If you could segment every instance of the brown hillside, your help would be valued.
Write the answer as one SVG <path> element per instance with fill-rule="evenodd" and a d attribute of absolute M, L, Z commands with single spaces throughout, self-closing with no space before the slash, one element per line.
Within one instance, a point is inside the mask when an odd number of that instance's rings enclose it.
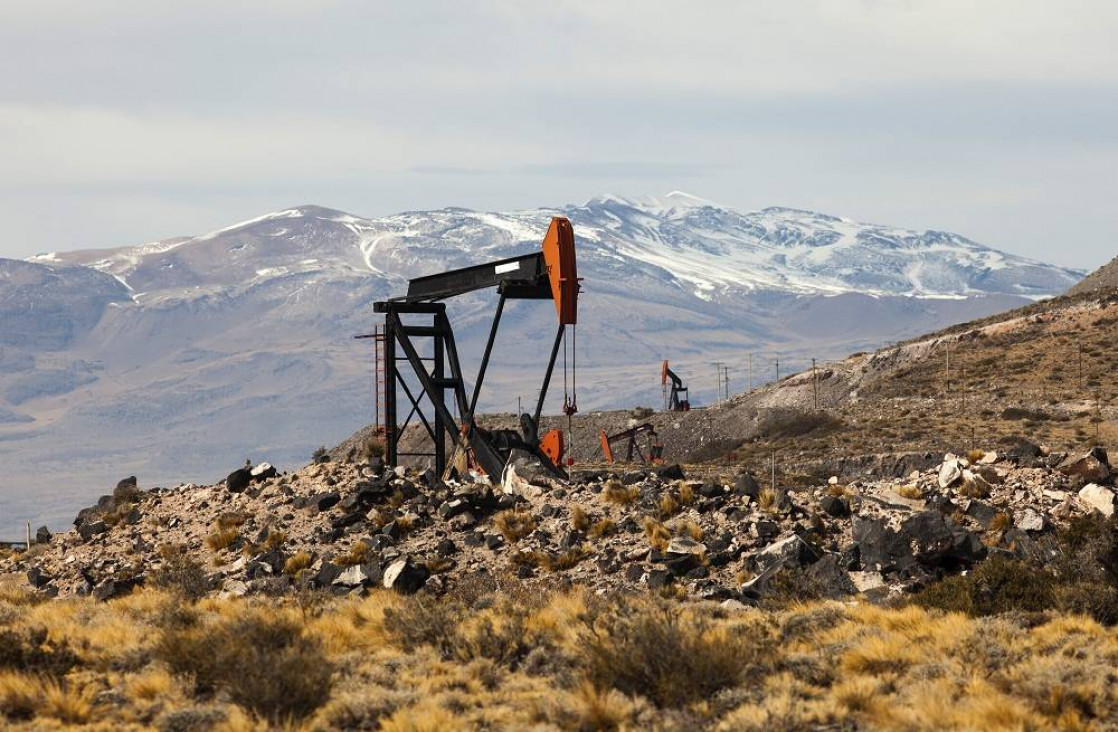
<path fill-rule="evenodd" d="M 1068 295 L 1077 295 L 1091 293 L 1103 290 L 1109 290 L 1118 289 L 1118 256 L 1110 262 L 1089 275 L 1079 283 L 1069 290 Z"/>

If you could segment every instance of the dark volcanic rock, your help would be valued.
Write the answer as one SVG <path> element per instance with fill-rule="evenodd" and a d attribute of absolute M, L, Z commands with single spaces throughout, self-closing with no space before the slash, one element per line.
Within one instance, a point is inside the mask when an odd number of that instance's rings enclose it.
<path fill-rule="evenodd" d="M 846 500 L 837 496 L 826 495 L 820 501 L 820 506 L 823 511 L 829 515 L 836 518 L 842 518 L 850 515 L 850 507 Z"/>
<path fill-rule="evenodd" d="M 673 464 L 671 465 L 661 466 L 656 471 L 657 475 L 663 480 L 685 480 L 686 476 L 682 468 L 679 464 Z"/>
<path fill-rule="evenodd" d="M 397 560 L 388 566 L 383 575 L 383 585 L 386 589 L 390 589 L 403 594 L 413 594 L 422 588 L 430 576 L 429 570 L 423 564 L 415 564 L 407 557 Z"/>
<path fill-rule="evenodd" d="M 331 491 L 314 495 L 307 499 L 307 507 L 315 509 L 320 512 L 326 511 L 338 504 L 341 500 L 340 494 L 336 491 Z"/>
<path fill-rule="evenodd" d="M 889 529 L 883 519 L 866 519 L 855 517 L 853 521 L 853 542 L 858 548 L 863 566 L 869 570 L 887 571 L 911 563 L 912 555 L 905 539 L 899 533 Z"/>
<path fill-rule="evenodd" d="M 1079 478 L 1086 482 L 1105 483 L 1111 478 L 1111 472 L 1106 451 L 1101 447 L 1095 447 L 1084 455 L 1076 457 L 1069 457 L 1059 464 L 1057 469 L 1066 475 Z"/>
<path fill-rule="evenodd" d="M 735 479 L 734 491 L 737 496 L 747 496 L 751 498 L 757 498 L 762 488 L 752 474 L 747 472 L 738 475 Z"/>
<path fill-rule="evenodd" d="M 229 474 L 226 479 L 226 487 L 228 491 L 236 493 L 241 493 L 248 487 L 252 480 L 252 475 L 250 470 L 246 468 L 241 468 Z"/>

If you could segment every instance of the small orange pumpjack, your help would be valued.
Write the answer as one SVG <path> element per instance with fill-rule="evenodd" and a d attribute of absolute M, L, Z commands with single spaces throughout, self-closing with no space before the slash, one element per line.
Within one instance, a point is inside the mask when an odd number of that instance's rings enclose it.
<path fill-rule="evenodd" d="M 614 444 L 623 440 L 626 441 L 626 453 L 625 462 L 633 462 L 634 456 L 638 457 L 641 463 L 662 464 L 663 446 L 658 439 L 655 429 L 649 424 L 645 423 L 619 433 L 610 436 L 602 429 L 600 433 L 600 450 L 606 462 L 611 464 L 616 461 L 613 448 Z M 638 442 L 638 437 L 645 436 L 647 444 L 643 452 Z"/>

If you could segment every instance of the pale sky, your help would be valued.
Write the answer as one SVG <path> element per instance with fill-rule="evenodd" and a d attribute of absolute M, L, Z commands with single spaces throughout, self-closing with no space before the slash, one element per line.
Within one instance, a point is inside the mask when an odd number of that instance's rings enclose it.
<path fill-rule="evenodd" d="M 610 2 L 604 0 L 375 2 L 267 0 L 0 0 L 0 256 L 23 257 L 42 251 L 125 245 L 205 231 L 293 205 L 314 203 L 365 216 L 449 206 L 502 210 L 578 203 L 604 192 L 637 197 L 679 189 L 745 211 L 775 205 L 806 208 L 874 223 L 955 231 L 983 244 L 1063 265 L 1092 268 L 1118 254 L 1118 208 L 1113 204 L 1118 137 L 1118 3 L 1101 0 L 725 0 Z"/>

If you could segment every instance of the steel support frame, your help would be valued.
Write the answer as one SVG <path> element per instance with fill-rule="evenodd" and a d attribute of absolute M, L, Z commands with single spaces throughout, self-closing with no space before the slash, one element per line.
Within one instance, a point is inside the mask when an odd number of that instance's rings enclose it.
<path fill-rule="evenodd" d="M 434 457 L 436 471 L 441 475 L 445 474 L 449 457 L 447 436 L 452 447 L 462 439 L 474 453 L 474 458 L 486 473 L 498 480 L 505 465 L 505 458 L 484 436 L 475 421 L 474 414 L 493 349 L 506 298 L 502 291 L 472 394 L 467 396 L 455 341 L 444 303 L 391 301 L 376 304 L 376 311 L 384 313 L 385 385 L 385 459 L 390 466 L 399 465 L 399 457 L 414 454 L 400 452 L 399 442 L 413 415 L 418 415 L 434 446 L 433 453 L 422 453 Z M 560 323 L 551 351 L 540 395 L 532 418 L 537 429 L 565 329 Z M 406 361 L 420 383 L 422 393 L 413 394 L 398 365 Z M 402 391 L 412 407 L 402 425 L 398 422 L 398 389 Z M 415 341 L 424 338 L 432 339 L 432 359 L 422 358 Z M 425 315 L 431 317 L 431 325 L 405 324 L 403 315 Z M 452 397 L 461 419 L 456 421 L 446 404 L 446 389 L 452 390 Z M 421 404 L 425 395 L 431 403 L 433 414 L 428 420 Z M 560 475 L 564 475 L 559 466 L 550 466 Z M 541 455 L 537 446 L 531 445 L 533 453 Z M 431 363 L 430 372 L 424 361 Z"/>

